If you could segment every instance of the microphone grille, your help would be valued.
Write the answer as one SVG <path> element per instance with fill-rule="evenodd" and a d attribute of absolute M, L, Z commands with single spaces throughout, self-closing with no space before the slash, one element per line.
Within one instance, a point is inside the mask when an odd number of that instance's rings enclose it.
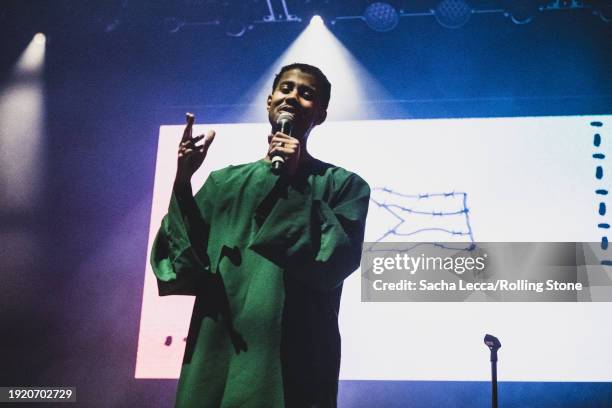
<path fill-rule="evenodd" d="M 294 118 L 294 114 L 293 114 L 289 112 L 281 112 L 277 118 L 277 124 L 281 124 L 284 122 L 292 122 Z"/>

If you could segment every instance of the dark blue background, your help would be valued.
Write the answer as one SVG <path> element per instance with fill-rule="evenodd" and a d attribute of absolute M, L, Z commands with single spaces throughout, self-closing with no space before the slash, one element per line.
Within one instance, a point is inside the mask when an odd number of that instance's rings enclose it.
<path fill-rule="evenodd" d="M 182 122 L 185 110 L 194 111 L 202 122 L 233 122 L 245 103 L 252 102 L 244 95 L 304 28 L 304 24 L 259 25 L 242 38 L 228 38 L 221 29 L 205 28 L 168 35 L 162 28 L 162 19 L 178 10 L 194 19 L 206 17 L 206 10 L 175 1 L 163 4 L 133 1 L 118 9 L 120 2 L 4 1 L 0 6 L 0 78 L 5 84 L 11 68 L 36 31 L 44 31 L 48 37 L 45 73 L 46 100 L 45 183 L 43 203 L 36 212 L 0 213 L 2 231 L 28 231 L 42 243 L 42 252 L 31 262 L 19 263 L 19 253 L 2 253 L 11 265 L 25 265 L 11 281 L 2 284 L 3 308 L 0 312 L 2 331 L 0 385 L 55 385 L 76 386 L 80 406 L 171 406 L 176 381 L 134 380 L 134 371 L 158 130 L 160 124 Z M 431 118 L 599 114 L 612 114 L 612 26 L 584 11 L 542 13 L 529 25 L 517 26 L 501 15 L 474 15 L 465 27 L 453 31 L 439 26 L 433 18 L 402 19 L 396 31 L 375 33 L 360 22 L 337 24 L 333 33 L 392 97 L 387 101 L 365 101 L 383 107 L 381 118 Z M 340 386 L 341 407 L 489 407 L 490 385 L 485 382 L 385 382 L 343 381 Z M 612 407 L 612 383 L 501 383 L 500 407 Z M 328 14 L 366 2 L 295 1 L 295 7 L 307 21 L 315 7 Z M 266 14 L 263 1 L 240 2 L 252 13 Z M 118 29 L 107 33 L 104 29 L 118 12 L 122 19 Z M 503 378 L 503 355 L 500 351 L 500 378 Z M 199 2 L 214 8 L 218 2 Z"/>

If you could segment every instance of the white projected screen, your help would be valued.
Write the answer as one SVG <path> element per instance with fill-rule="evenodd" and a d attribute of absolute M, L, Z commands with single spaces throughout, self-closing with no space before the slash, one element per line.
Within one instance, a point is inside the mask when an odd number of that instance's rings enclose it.
<path fill-rule="evenodd" d="M 465 201 L 457 204 L 469 207 L 469 228 L 476 242 L 599 242 L 606 231 L 597 226 L 610 217 L 599 214 L 597 205 L 609 197 L 595 192 L 611 187 L 608 158 L 594 158 L 594 154 L 612 155 L 612 116 L 554 117 L 330 122 L 314 129 L 308 144 L 310 153 L 321 160 L 339 165 L 362 176 L 373 189 L 366 229 L 366 241 L 376 241 L 398 221 L 374 202 L 386 193 L 381 188 L 404 194 L 465 193 Z M 612 324 L 612 302 L 555 303 L 361 303 L 358 270 L 345 281 L 341 307 L 342 362 L 340 380 L 426 380 L 489 381 L 490 375 L 489 351 L 483 343 L 485 332 L 499 337 L 503 345 L 499 352 L 499 381 L 612 381 Z M 194 298 L 181 296 L 159 297 L 153 272 L 147 262 L 144 278 L 144 292 L 135 378 L 178 378 Z M 219 124 L 195 127 L 194 135 L 215 128 L 217 135 L 205 163 L 193 179 L 194 191 L 198 190 L 210 171 L 229 165 L 255 161 L 266 155 L 269 124 Z M 162 126 L 160 130 L 149 238 L 149 250 L 168 205 L 176 164 L 176 152 L 184 125 Z M 465 218 L 437 220 L 406 219 L 416 225 L 429 222 L 452 230 L 465 224 Z M 443 236 L 417 236 L 411 241 L 448 240 Z M 433 210 L 442 205 L 433 201 L 426 204 Z M 601 167 L 603 177 L 596 177 L 596 166 Z M 612 268 L 607 268 L 608 278 L 612 278 Z M 591 126 L 595 120 L 604 126 Z M 593 138 L 599 133 L 599 146 Z"/>

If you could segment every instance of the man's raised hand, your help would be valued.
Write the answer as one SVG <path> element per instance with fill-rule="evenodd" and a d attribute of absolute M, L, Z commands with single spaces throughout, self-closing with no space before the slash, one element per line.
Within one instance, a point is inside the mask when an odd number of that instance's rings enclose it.
<path fill-rule="evenodd" d="M 187 123 L 179 146 L 178 153 L 177 171 L 176 175 L 175 182 L 179 184 L 189 183 L 193 175 L 202 164 L 207 154 L 208 149 L 213 141 L 215 136 L 215 132 L 211 130 L 205 136 L 204 134 L 193 137 L 192 133 L 195 116 L 190 113 L 186 113 L 186 119 Z"/>

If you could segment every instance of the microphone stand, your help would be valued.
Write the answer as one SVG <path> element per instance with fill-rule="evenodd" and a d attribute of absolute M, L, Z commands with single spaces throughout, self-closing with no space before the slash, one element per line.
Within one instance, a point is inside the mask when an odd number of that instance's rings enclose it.
<path fill-rule="evenodd" d="M 498 400 L 497 377 L 497 363 L 498 359 L 497 352 L 501 345 L 500 341 L 495 337 L 489 334 L 485 334 L 484 342 L 490 350 L 491 373 L 492 377 L 491 387 L 492 397 L 492 408 L 498 408 Z"/>

